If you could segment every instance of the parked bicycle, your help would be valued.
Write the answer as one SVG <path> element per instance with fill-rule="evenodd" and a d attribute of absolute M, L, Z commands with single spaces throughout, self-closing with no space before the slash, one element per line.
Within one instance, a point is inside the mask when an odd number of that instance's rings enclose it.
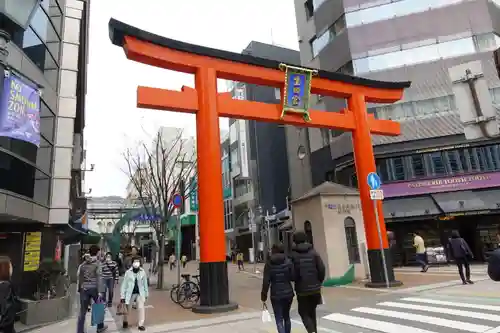
<path fill-rule="evenodd" d="M 200 296 L 199 275 L 182 274 L 181 276 L 184 281 L 180 285 L 174 285 L 171 290 L 170 296 L 172 301 L 177 304 L 186 309 L 190 309 L 191 308 L 198 303 Z M 196 282 L 192 282 L 191 277 L 196 280 Z"/>

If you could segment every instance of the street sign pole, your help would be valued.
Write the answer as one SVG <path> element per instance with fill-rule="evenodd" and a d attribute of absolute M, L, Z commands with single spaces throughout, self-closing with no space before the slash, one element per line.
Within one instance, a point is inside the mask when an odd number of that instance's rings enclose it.
<path fill-rule="evenodd" d="M 181 252 L 180 254 L 181 243 L 180 245 L 181 239 L 181 226 L 180 209 L 183 203 L 183 196 L 179 193 L 175 193 L 172 198 L 172 205 L 174 206 L 176 214 L 176 240 L 175 245 L 176 249 L 175 250 L 177 263 L 177 285 L 180 286 L 181 284 L 181 265 L 180 258 Z"/>
<path fill-rule="evenodd" d="M 385 281 L 386 285 L 386 288 L 390 288 L 390 285 L 388 273 L 387 263 L 385 255 L 385 250 L 383 245 L 383 241 L 379 219 L 378 208 L 377 201 L 383 200 L 383 191 L 379 188 L 381 188 L 381 182 L 380 178 L 377 173 L 371 172 L 373 173 L 368 174 L 367 181 L 370 188 L 370 196 L 373 202 L 376 221 L 380 249 Z"/>

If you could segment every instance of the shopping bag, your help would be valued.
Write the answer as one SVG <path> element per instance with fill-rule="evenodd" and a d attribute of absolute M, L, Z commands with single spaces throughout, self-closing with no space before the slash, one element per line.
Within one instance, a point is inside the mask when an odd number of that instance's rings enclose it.
<path fill-rule="evenodd" d="M 126 315 L 127 313 L 127 308 L 125 303 L 119 303 L 117 307 L 116 315 L 120 316 L 121 315 Z"/>
<path fill-rule="evenodd" d="M 263 323 L 268 323 L 272 321 L 271 315 L 270 314 L 265 303 L 263 303 L 263 309 L 261 318 Z"/>
<path fill-rule="evenodd" d="M 96 302 L 92 304 L 91 311 L 91 326 L 96 326 L 104 322 L 105 313 L 106 305 L 104 302 Z"/>
<path fill-rule="evenodd" d="M 324 305 L 326 304 L 326 303 L 323 295 L 321 295 L 321 303 L 319 304 Z"/>

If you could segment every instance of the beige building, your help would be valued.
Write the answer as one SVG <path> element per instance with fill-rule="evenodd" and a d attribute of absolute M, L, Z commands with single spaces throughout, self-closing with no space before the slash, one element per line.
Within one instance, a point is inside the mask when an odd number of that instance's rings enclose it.
<path fill-rule="evenodd" d="M 342 277 L 349 269 L 353 264 L 356 279 L 365 279 L 369 271 L 367 262 L 366 243 L 359 193 L 356 189 L 326 181 L 292 202 L 292 209 L 295 231 L 304 231 L 325 263 L 327 275 L 327 279 Z"/>

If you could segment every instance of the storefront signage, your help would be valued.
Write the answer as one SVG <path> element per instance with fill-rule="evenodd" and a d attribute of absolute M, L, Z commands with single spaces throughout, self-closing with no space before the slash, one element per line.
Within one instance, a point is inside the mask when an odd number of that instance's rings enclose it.
<path fill-rule="evenodd" d="M 39 267 L 41 247 L 41 232 L 29 232 L 31 233 L 26 233 L 24 253 L 24 260 L 23 271 L 25 272 L 32 271 L 36 271 Z"/>
<path fill-rule="evenodd" d="M 349 214 L 353 211 L 362 209 L 359 203 L 356 204 L 325 204 L 325 208 L 333 210 L 337 210 L 338 214 Z"/>
<path fill-rule="evenodd" d="M 487 173 L 450 177 L 407 182 L 401 182 L 383 185 L 382 186 L 385 198 L 390 198 L 417 195 L 465 190 L 480 189 L 500 187 L 500 172 L 490 172 L 492 173 Z"/>

